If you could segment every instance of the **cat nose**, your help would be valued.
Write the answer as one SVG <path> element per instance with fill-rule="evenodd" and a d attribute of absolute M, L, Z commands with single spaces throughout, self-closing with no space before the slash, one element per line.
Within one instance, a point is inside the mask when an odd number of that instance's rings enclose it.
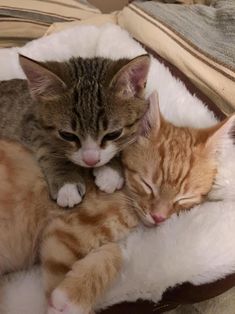
<path fill-rule="evenodd" d="M 84 151 L 82 155 L 82 159 L 85 164 L 92 167 L 93 166 L 95 166 L 100 160 L 100 156 L 98 151 L 92 150 L 86 150 L 88 151 Z"/>
<path fill-rule="evenodd" d="M 157 224 L 161 223 L 166 220 L 166 217 L 162 216 L 161 214 L 153 213 L 152 212 L 151 216 L 156 224 Z"/>

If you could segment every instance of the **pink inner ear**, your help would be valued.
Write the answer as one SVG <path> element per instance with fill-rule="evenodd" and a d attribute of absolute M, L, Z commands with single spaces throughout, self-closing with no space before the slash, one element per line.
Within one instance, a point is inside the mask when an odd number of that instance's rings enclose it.
<path fill-rule="evenodd" d="M 151 128 L 150 122 L 149 120 L 148 113 L 149 107 L 147 111 L 144 115 L 141 121 L 140 130 L 140 135 L 146 137 L 147 137 L 150 132 Z"/>
<path fill-rule="evenodd" d="M 222 122 L 221 126 L 209 137 L 206 144 L 206 148 L 210 150 L 213 153 L 226 149 L 231 146 L 231 139 L 233 138 L 233 134 L 235 125 L 235 115 L 233 115 L 227 119 L 224 123 Z"/>
<path fill-rule="evenodd" d="M 142 119 L 140 134 L 143 136 L 148 136 L 151 132 L 155 132 L 153 133 L 156 134 L 160 127 L 161 121 L 161 116 L 158 99 L 158 95 L 156 90 L 152 92 L 148 99 L 149 101 L 149 107 L 147 111 Z"/>
<path fill-rule="evenodd" d="M 54 82 L 52 81 L 46 76 L 42 76 L 41 73 L 39 73 L 35 71 L 29 70 L 28 73 L 28 77 L 30 77 L 30 80 L 28 80 L 30 88 L 31 88 L 32 92 L 38 95 L 44 94 L 45 92 L 49 95 L 50 94 L 57 89 L 57 85 L 52 83 Z"/>
<path fill-rule="evenodd" d="M 56 95 L 63 92 L 67 86 L 57 75 L 46 68 L 41 64 L 36 61 L 30 59 L 26 57 L 20 56 L 19 60 L 23 70 L 27 78 L 29 86 L 32 92 L 35 97 L 39 97 L 43 96 L 48 97 Z"/>
<path fill-rule="evenodd" d="M 119 71 L 114 77 L 112 81 L 113 86 L 115 91 L 122 94 L 122 95 L 127 97 L 131 97 L 135 96 L 139 94 L 140 95 L 144 88 L 147 80 L 147 75 L 149 70 L 150 60 L 149 55 L 143 55 L 136 58 L 132 60 L 119 70 Z"/>
<path fill-rule="evenodd" d="M 133 86 L 134 92 L 138 94 L 141 90 L 145 88 L 146 83 L 147 73 L 146 65 L 144 64 L 139 64 L 141 65 L 137 65 L 136 68 L 131 69 L 130 73 L 129 74 L 129 78 L 132 88 Z"/>

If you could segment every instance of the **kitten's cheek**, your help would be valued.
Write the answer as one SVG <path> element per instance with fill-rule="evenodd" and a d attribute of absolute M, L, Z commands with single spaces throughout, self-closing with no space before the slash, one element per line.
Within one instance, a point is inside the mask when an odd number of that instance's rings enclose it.
<path fill-rule="evenodd" d="M 80 150 L 77 150 L 77 151 L 69 155 L 68 158 L 74 163 L 78 165 L 83 167 L 85 166 L 83 160 L 82 161 L 82 156 Z"/>
<path fill-rule="evenodd" d="M 117 147 L 113 144 L 109 144 L 105 149 L 101 149 L 100 154 L 100 159 L 99 163 L 96 164 L 95 167 L 99 167 L 104 165 L 108 163 L 117 153 L 118 151 Z"/>
<path fill-rule="evenodd" d="M 100 161 L 91 167 L 98 167 L 102 166 L 106 164 L 116 155 L 118 150 L 117 149 L 115 145 L 111 144 L 106 147 L 106 148 L 101 150 L 100 153 Z M 68 157 L 72 162 L 82 167 L 89 167 L 83 160 L 81 149 L 78 150 L 70 154 Z"/>
<path fill-rule="evenodd" d="M 152 227 L 156 226 L 156 223 L 152 217 L 149 213 L 147 213 L 144 218 L 143 221 L 144 225 L 146 225 L 148 227 Z"/>
<path fill-rule="evenodd" d="M 76 148 L 78 148 L 76 143 L 74 142 L 70 142 L 67 144 L 69 144 L 71 149 L 76 150 L 78 149 Z"/>

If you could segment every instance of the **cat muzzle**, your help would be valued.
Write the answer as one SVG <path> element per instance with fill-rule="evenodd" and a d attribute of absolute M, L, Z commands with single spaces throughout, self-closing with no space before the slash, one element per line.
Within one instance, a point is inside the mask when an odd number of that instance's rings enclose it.
<path fill-rule="evenodd" d="M 86 150 L 88 151 L 83 152 L 82 157 L 83 162 L 88 166 L 91 167 L 95 166 L 99 161 L 100 163 L 100 155 L 98 151 L 90 150 Z"/>
<path fill-rule="evenodd" d="M 151 216 L 156 224 L 158 224 L 164 222 L 166 219 L 166 217 L 165 217 L 160 214 L 156 213 L 152 213 Z"/>

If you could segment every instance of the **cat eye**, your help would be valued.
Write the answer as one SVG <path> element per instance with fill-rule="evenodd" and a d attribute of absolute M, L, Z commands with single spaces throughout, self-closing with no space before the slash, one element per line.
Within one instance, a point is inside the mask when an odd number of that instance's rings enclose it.
<path fill-rule="evenodd" d="M 147 193 L 148 194 L 153 194 L 153 190 L 151 186 L 143 179 L 141 177 L 141 181 L 142 185 Z"/>
<path fill-rule="evenodd" d="M 121 129 L 107 134 L 104 136 L 102 141 L 109 141 L 114 140 L 120 137 L 122 133 L 123 129 Z"/>
<path fill-rule="evenodd" d="M 61 138 L 67 141 L 75 142 L 79 141 L 79 138 L 74 134 L 69 132 L 63 131 L 58 131 L 59 134 Z"/>
<path fill-rule="evenodd" d="M 179 203 L 177 204 L 182 205 L 185 203 L 192 202 L 194 202 L 198 200 L 198 197 L 191 195 L 193 196 L 188 196 L 180 197 L 175 200 L 175 203 Z"/>
<path fill-rule="evenodd" d="M 140 176 L 140 182 L 146 193 L 155 197 L 157 197 L 157 189 L 149 183 L 142 178 Z"/>

